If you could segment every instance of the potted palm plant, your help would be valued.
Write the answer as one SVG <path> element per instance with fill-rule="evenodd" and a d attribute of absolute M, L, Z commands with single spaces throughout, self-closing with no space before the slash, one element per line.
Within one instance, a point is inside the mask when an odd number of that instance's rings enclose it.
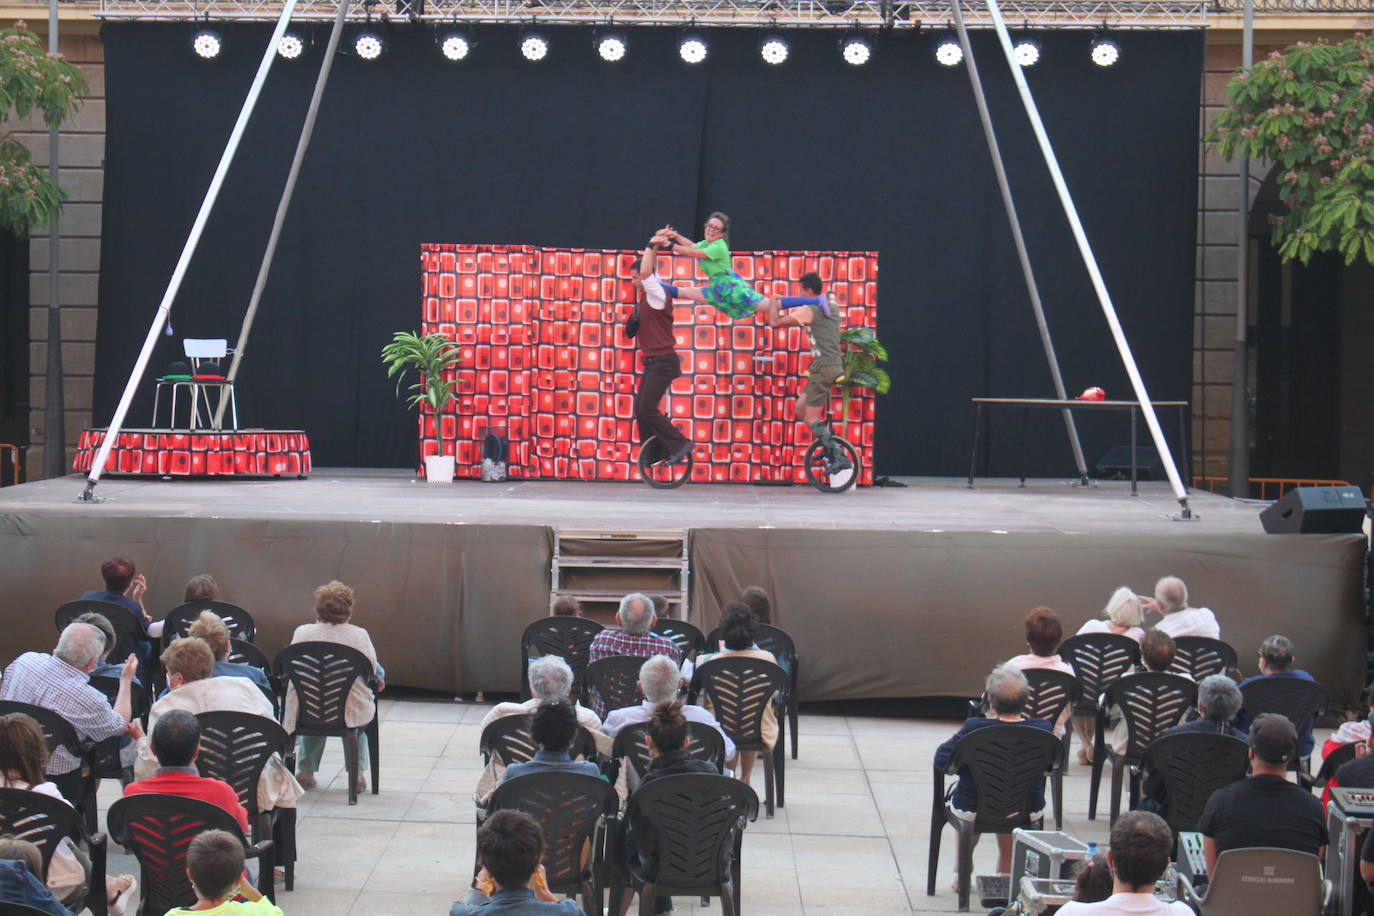
<path fill-rule="evenodd" d="M 455 457 L 451 454 L 442 456 L 441 415 L 455 397 L 456 383 L 449 373 L 461 360 L 459 347 L 453 340 L 439 333 L 421 335 L 408 331 L 397 331 L 390 342 L 382 348 L 381 354 L 388 378 L 397 378 L 397 396 L 408 372 L 416 371 L 416 378 L 408 388 L 407 406 L 416 407 L 423 403 L 429 405 L 435 417 L 435 454 L 424 456 L 426 479 L 432 483 L 453 481 Z"/>
<path fill-rule="evenodd" d="M 855 389 L 868 388 L 879 394 L 886 394 L 890 388 L 890 376 L 877 363 L 888 359 L 887 351 L 877 339 L 875 331 L 868 327 L 854 327 L 842 331 L 840 338 L 842 353 L 843 376 L 837 381 L 842 397 L 842 417 L 848 422 L 850 401 Z"/>

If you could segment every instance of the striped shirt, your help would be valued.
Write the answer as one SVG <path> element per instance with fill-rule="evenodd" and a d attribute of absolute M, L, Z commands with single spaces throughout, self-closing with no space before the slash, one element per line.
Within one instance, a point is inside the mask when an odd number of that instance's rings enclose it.
<path fill-rule="evenodd" d="M 27 652 L 15 659 L 5 671 L 3 681 L 0 685 L 0 700 L 26 703 L 48 709 L 61 715 L 71 724 L 82 741 L 91 744 L 127 732 L 127 723 L 113 709 L 106 696 L 90 685 L 87 674 L 56 657 L 45 653 Z M 78 768 L 82 763 L 67 748 L 60 746 L 53 751 L 46 770 L 49 775 L 61 775 Z"/>

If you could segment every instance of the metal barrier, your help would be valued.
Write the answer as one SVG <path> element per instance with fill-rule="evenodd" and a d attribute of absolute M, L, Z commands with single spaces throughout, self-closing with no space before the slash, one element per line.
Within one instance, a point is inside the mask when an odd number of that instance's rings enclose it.
<path fill-rule="evenodd" d="M 7 456 L 10 469 L 10 473 L 7 480 L 4 470 L 4 465 L 0 463 L 0 486 L 22 483 L 24 478 L 24 455 L 26 451 L 26 447 L 5 443 L 0 443 L 0 455 Z"/>
<path fill-rule="evenodd" d="M 1267 499 L 1279 499 L 1292 488 L 1307 486 L 1350 486 L 1349 482 L 1344 480 L 1306 479 L 1259 477 L 1250 477 L 1249 481 L 1250 487 L 1250 498 Z M 1229 477 L 1217 476 L 1213 477 L 1195 476 L 1192 481 L 1195 488 L 1205 488 L 1210 494 L 1229 487 Z M 1276 488 L 1277 492 L 1270 496 L 1270 487 Z M 1256 496 L 1255 490 L 1257 485 L 1259 491 Z M 1374 490 L 1370 495 L 1374 499 Z"/>

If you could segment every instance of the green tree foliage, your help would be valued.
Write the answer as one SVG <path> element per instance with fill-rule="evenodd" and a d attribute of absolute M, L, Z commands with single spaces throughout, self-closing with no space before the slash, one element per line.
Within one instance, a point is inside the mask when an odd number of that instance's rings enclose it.
<path fill-rule="evenodd" d="M 1374 39 L 1359 34 L 1339 44 L 1301 42 L 1269 57 L 1231 80 L 1227 88 L 1227 103 L 1206 137 L 1227 160 L 1240 153 L 1279 164 L 1279 190 L 1288 211 L 1275 225 L 1273 239 L 1282 258 L 1307 262 L 1315 252 L 1338 251 L 1348 264 L 1361 257 L 1374 264 L 1374 140 Z"/>
<path fill-rule="evenodd" d="M 79 99 L 87 90 L 87 83 L 81 71 L 59 54 L 48 54 L 22 21 L 13 28 L 0 30 L 0 121 L 28 118 L 32 112 L 39 111 L 50 128 L 57 126 L 79 106 Z M 33 227 L 49 223 L 57 218 L 66 195 L 47 170 L 33 162 L 28 149 L 8 132 L 0 135 L 0 228 L 20 236 L 27 236 Z"/>
<path fill-rule="evenodd" d="M 836 383 L 841 388 L 843 417 L 849 418 L 849 407 L 854 391 L 861 388 L 871 389 L 880 394 L 886 394 L 890 389 L 890 376 L 876 364 L 889 358 L 885 348 L 878 340 L 874 331 L 867 327 L 855 327 L 843 331 L 841 335 L 843 376 Z"/>

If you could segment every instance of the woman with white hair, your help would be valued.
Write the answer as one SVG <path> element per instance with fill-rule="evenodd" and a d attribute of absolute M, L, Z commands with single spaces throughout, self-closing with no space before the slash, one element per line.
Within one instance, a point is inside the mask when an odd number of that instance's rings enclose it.
<path fill-rule="evenodd" d="M 1139 643 L 1144 637 L 1143 623 L 1145 619 L 1144 610 L 1141 599 L 1129 587 L 1121 586 L 1114 590 L 1102 612 L 1102 617 L 1089 620 L 1078 630 L 1078 634 L 1103 633 L 1110 633 L 1127 636 Z"/>

